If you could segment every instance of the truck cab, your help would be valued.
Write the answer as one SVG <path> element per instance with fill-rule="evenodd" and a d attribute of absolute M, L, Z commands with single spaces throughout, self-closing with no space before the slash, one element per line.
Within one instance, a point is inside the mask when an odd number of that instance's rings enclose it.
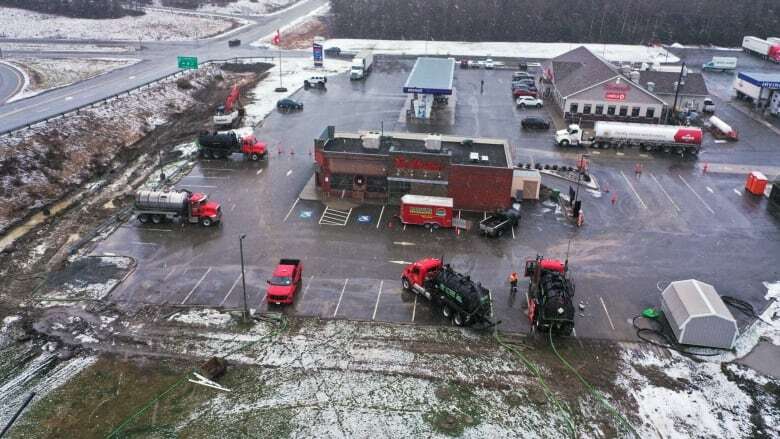
<path fill-rule="evenodd" d="M 356 57 L 353 61 L 350 72 L 350 80 L 356 80 L 364 78 L 365 74 L 364 67 L 364 59 Z"/>
<path fill-rule="evenodd" d="M 415 262 L 406 266 L 402 274 L 402 287 L 407 290 L 412 290 L 423 295 L 430 300 L 431 298 L 429 289 L 425 287 L 435 276 L 438 271 L 442 268 L 442 263 L 440 259 L 434 258 L 426 258 Z"/>
<path fill-rule="evenodd" d="M 303 265 L 299 259 L 281 259 L 278 264 L 273 273 L 271 279 L 267 280 L 267 299 L 268 303 L 283 304 L 292 304 L 296 293 L 300 287 L 302 276 Z"/>
<path fill-rule="evenodd" d="M 256 161 L 267 158 L 267 144 L 258 140 L 253 133 L 245 136 L 241 139 L 242 143 L 241 149 L 241 153 L 253 161 Z"/>
<path fill-rule="evenodd" d="M 222 212 L 220 204 L 208 200 L 208 196 L 203 193 L 192 193 L 189 198 L 188 209 L 189 222 L 194 223 L 200 222 L 203 226 L 208 227 L 220 221 L 221 220 Z"/>
<path fill-rule="evenodd" d="M 555 138 L 556 143 L 560 146 L 565 147 L 571 145 L 579 145 L 582 140 L 582 130 L 580 126 L 576 124 L 571 124 L 567 129 L 563 130 L 556 131 Z"/>

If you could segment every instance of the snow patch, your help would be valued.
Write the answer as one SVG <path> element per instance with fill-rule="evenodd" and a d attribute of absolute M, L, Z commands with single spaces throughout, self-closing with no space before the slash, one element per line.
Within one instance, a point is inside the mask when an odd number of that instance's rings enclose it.
<path fill-rule="evenodd" d="M 299 2 L 299 0 L 239 0 L 223 5 L 207 4 L 200 6 L 197 10 L 199 11 L 249 16 L 267 15 L 272 10 L 279 10 L 287 8 Z"/>
<path fill-rule="evenodd" d="M 167 320 L 187 324 L 211 327 L 223 327 L 232 321 L 232 315 L 228 313 L 222 312 L 212 309 L 194 309 L 174 314 Z"/>

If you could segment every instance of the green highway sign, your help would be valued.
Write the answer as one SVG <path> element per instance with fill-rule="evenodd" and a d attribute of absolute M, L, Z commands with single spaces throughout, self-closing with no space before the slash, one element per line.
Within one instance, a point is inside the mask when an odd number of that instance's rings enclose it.
<path fill-rule="evenodd" d="M 185 69 L 198 69 L 198 61 L 197 57 L 190 57 L 178 56 L 178 68 Z"/>

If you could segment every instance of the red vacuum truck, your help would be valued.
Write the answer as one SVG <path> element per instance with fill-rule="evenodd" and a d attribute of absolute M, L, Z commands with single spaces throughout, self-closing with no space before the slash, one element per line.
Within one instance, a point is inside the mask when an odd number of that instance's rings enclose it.
<path fill-rule="evenodd" d="M 573 303 L 574 285 L 567 277 L 567 264 L 559 260 L 553 259 L 547 259 L 537 256 L 535 260 L 526 260 L 525 274 L 530 280 L 529 288 L 527 293 L 528 317 L 533 327 L 537 330 L 548 332 L 558 335 L 570 335 L 574 327 L 574 317 L 575 311 Z"/>
<path fill-rule="evenodd" d="M 244 109 L 240 101 L 240 91 L 237 84 L 232 87 L 232 88 L 223 105 L 218 106 L 213 117 L 213 123 L 216 129 L 222 129 L 237 128 L 241 119 L 244 115 Z"/>
<path fill-rule="evenodd" d="M 207 228 L 221 221 L 222 212 L 220 204 L 208 200 L 208 196 L 203 193 L 193 193 L 185 190 L 179 191 L 156 191 L 142 190 L 136 193 L 134 207 L 134 211 L 139 221 L 144 224 L 150 222 L 157 224 L 166 221 L 180 220 L 191 223 L 199 223 Z"/>
<path fill-rule="evenodd" d="M 253 161 L 265 160 L 267 157 L 267 145 L 263 142 L 257 140 L 255 136 L 251 134 L 240 136 L 233 131 L 208 133 L 206 132 L 200 134 L 196 141 L 199 156 L 205 158 L 227 158 L 234 153 L 241 153 L 246 157 Z"/>
<path fill-rule="evenodd" d="M 555 137 L 556 144 L 562 147 L 582 145 L 597 148 L 609 148 L 638 147 L 645 151 L 663 151 L 668 153 L 672 152 L 682 154 L 686 153 L 697 155 L 700 151 L 702 140 L 702 130 L 697 127 L 662 125 L 631 123 L 596 121 L 592 136 L 585 136 L 581 127 L 576 124 L 572 124 L 565 130 L 557 131 Z"/>
<path fill-rule="evenodd" d="M 470 276 L 456 272 L 448 265 L 443 264 L 441 259 L 431 258 L 426 258 L 408 265 L 402 273 L 402 285 L 404 289 L 424 297 L 439 308 L 444 318 L 449 319 L 457 326 L 470 326 L 489 327 L 498 324 L 492 322 L 491 297 L 488 289 L 484 287 L 479 283 L 471 280 Z"/>

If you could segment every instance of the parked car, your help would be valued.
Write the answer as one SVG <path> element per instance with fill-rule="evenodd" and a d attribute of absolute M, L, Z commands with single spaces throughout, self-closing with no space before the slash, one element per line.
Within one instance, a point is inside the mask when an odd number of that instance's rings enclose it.
<path fill-rule="evenodd" d="M 524 129 L 539 129 L 546 130 L 550 128 L 550 122 L 544 118 L 538 117 L 525 117 L 521 122 L 521 127 Z"/>
<path fill-rule="evenodd" d="M 710 98 L 705 98 L 703 101 L 703 109 L 702 107 L 703 112 L 708 113 L 714 113 L 715 111 L 715 105 L 712 99 Z"/>
<path fill-rule="evenodd" d="M 237 47 L 241 45 L 241 40 L 239 39 L 231 39 L 233 40 L 229 40 L 228 43 L 229 47 Z"/>
<path fill-rule="evenodd" d="M 329 47 L 324 50 L 324 53 L 329 56 L 339 56 L 341 53 L 341 49 L 338 47 Z"/>
<path fill-rule="evenodd" d="M 536 84 L 524 83 L 513 83 L 512 86 L 512 90 L 519 89 L 524 89 L 536 92 L 538 91 L 535 85 Z"/>
<path fill-rule="evenodd" d="M 487 69 L 493 69 L 495 68 L 495 64 L 493 60 L 489 58 L 485 60 L 484 64 L 484 68 Z"/>
<path fill-rule="evenodd" d="M 306 89 L 313 87 L 325 88 L 327 81 L 327 77 L 321 76 L 313 76 L 303 81 Z"/>
<path fill-rule="evenodd" d="M 529 73 L 525 71 L 517 71 L 512 73 L 512 81 L 528 78 L 529 79 L 533 79 L 533 76 Z"/>
<path fill-rule="evenodd" d="M 538 94 L 536 90 L 532 90 L 528 88 L 524 87 L 519 87 L 521 88 L 516 88 L 512 90 L 512 95 L 516 98 L 522 96 L 528 96 L 536 98 Z"/>
<path fill-rule="evenodd" d="M 543 104 L 543 101 L 535 97 L 527 96 L 521 96 L 516 98 L 516 106 L 522 109 L 526 107 L 531 107 L 542 108 Z"/>
<path fill-rule="evenodd" d="M 512 81 L 512 85 L 520 85 L 524 84 L 531 85 L 535 85 L 536 83 L 534 79 L 532 78 L 520 78 L 518 79 L 513 79 Z"/>
<path fill-rule="evenodd" d="M 302 110 L 304 106 L 303 107 L 303 103 L 290 98 L 285 98 L 277 101 L 277 108 L 281 110 Z"/>

